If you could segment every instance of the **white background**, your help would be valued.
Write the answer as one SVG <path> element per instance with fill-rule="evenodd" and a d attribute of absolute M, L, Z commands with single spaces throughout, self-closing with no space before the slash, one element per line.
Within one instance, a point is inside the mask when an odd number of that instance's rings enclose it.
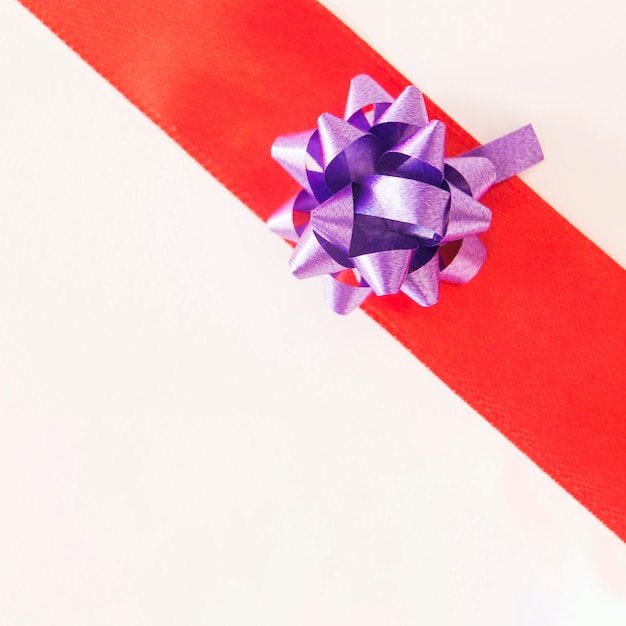
<path fill-rule="evenodd" d="M 358 311 L 345 319 L 326 311 L 317 281 L 296 281 L 287 271 L 288 248 L 240 203 L 13 0 L 0 0 L 0 626 L 183 624 L 337 626 L 401 625 L 526 626 L 623 625 L 626 621 L 626 547 L 369 319 Z M 326 0 L 330 7 L 476 137 L 485 142 L 531 121 L 541 139 L 547 161 L 522 176 L 550 203 L 625 266 L 623 183 L 626 163 L 623 11 L 615 1 L 438 2 Z"/>

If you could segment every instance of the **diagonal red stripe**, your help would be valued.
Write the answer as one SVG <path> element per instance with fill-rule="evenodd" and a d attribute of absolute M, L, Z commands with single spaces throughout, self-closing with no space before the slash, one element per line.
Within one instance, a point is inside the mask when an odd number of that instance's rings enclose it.
<path fill-rule="evenodd" d="M 464 287 L 443 286 L 441 302 L 431 309 L 421 309 L 403 296 L 367 300 L 366 311 L 460 395 L 625 541 L 626 535 L 626 273 L 517 178 L 494 188 L 483 200 L 494 210 L 493 226 L 485 238 L 490 257 L 476 279 Z M 263 219 L 294 191 L 294 184 L 269 157 L 269 146 L 276 135 L 312 127 L 323 110 L 341 114 L 349 78 L 358 73 L 369 73 L 395 96 L 408 82 L 341 22 L 313 0 L 199 0 L 145 2 L 137 0 L 21 0 L 38 17 Z M 430 101 L 430 115 L 448 124 L 448 153 L 457 154 L 476 145 L 473 139 Z"/>

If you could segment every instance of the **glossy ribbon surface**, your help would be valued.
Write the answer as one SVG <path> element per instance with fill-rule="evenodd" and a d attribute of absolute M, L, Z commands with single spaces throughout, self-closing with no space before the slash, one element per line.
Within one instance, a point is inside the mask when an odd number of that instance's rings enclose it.
<path fill-rule="evenodd" d="M 486 250 L 478 235 L 485 232 L 491 224 L 491 211 L 478 201 L 491 186 L 544 159 L 536 137 L 530 126 L 454 158 L 445 159 L 445 125 L 438 120 L 429 121 L 422 92 L 410 84 L 395 100 L 369 76 L 360 75 L 352 79 L 343 120 L 326 112 L 318 118 L 318 129 L 279 137 L 273 144 L 272 155 L 304 188 L 271 216 L 268 222 L 274 232 L 297 244 L 290 262 L 291 270 L 299 278 L 325 276 L 327 302 L 333 311 L 345 315 L 361 304 L 372 292 L 379 296 L 402 292 L 424 308 L 439 301 L 440 281 L 463 284 L 472 279 L 485 262 Z"/>

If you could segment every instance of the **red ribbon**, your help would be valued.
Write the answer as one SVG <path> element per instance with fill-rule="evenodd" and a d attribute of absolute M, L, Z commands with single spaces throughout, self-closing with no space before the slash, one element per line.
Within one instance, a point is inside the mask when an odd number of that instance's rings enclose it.
<path fill-rule="evenodd" d="M 403 295 L 367 300 L 365 310 L 482 415 L 625 541 L 626 535 L 626 273 L 517 178 L 490 190 L 483 200 L 493 211 L 493 225 L 484 239 L 490 256 L 480 274 L 464 288 L 443 285 L 441 302 L 430 309 L 420 308 Z M 394 96 L 409 82 L 328 11 L 313 0 L 156 0 L 22 0 L 21 2 L 264 220 L 296 187 L 270 158 L 269 147 L 276 136 L 312 126 L 322 110 L 341 114 L 346 87 L 352 75 L 368 73 Z M 427 102 L 430 117 L 447 123 L 447 150 L 456 155 L 476 146 L 477 142 L 431 102 Z"/>

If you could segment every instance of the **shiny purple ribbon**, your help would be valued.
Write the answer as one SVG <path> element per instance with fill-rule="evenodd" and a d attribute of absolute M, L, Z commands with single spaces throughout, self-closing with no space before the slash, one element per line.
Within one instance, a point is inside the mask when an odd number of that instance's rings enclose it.
<path fill-rule="evenodd" d="M 291 272 L 300 279 L 324 275 L 326 299 L 332 311 L 345 315 L 360 305 L 372 292 L 379 296 L 403 292 L 424 308 L 438 302 L 440 281 L 462 284 L 472 279 L 485 262 L 486 250 L 478 235 L 490 228 L 491 211 L 477 200 L 492 186 L 544 159 L 541 149 L 531 125 L 454 158 L 444 158 L 445 125 L 438 120 L 429 121 L 421 91 L 410 85 L 395 100 L 370 77 L 361 74 L 352 79 L 343 120 L 326 112 L 318 118 L 318 129 L 277 137 L 272 147 L 272 156 L 303 188 L 268 219 L 270 230 L 297 244 L 290 261 Z"/>

